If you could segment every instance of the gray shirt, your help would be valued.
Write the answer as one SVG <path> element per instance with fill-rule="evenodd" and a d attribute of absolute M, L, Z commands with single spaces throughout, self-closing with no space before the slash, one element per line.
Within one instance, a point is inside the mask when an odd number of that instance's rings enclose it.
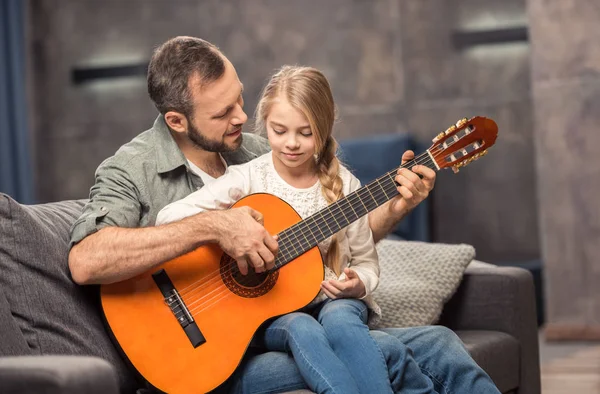
<path fill-rule="evenodd" d="M 111 157 L 105 160 L 98 168 L 95 175 L 95 183 L 90 191 L 90 199 L 83 209 L 82 215 L 71 227 L 71 246 L 79 242 L 87 236 L 105 227 L 114 226 L 126 228 L 133 228 L 153 226 L 159 211 L 168 204 L 181 199 L 203 186 L 202 179 L 190 169 L 186 159 L 173 138 L 164 120 L 163 115 L 159 115 L 152 128 L 142 133 L 123 146 Z M 228 165 L 242 164 L 262 155 L 270 150 L 267 140 L 259 136 L 244 133 L 242 146 L 235 151 L 221 154 Z"/>

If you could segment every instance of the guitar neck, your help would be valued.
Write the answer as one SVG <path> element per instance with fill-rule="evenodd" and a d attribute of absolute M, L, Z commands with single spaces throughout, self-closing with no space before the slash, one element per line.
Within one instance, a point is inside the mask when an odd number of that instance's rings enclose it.
<path fill-rule="evenodd" d="M 410 168 L 417 164 L 426 166 L 434 170 L 438 169 L 428 149 L 423 154 L 395 169 L 390 171 L 366 185 L 340 199 L 314 214 L 290 227 L 278 234 L 279 252 L 275 262 L 275 269 L 280 268 L 347 226 L 398 195 L 397 184 L 394 178 L 399 168 Z"/>

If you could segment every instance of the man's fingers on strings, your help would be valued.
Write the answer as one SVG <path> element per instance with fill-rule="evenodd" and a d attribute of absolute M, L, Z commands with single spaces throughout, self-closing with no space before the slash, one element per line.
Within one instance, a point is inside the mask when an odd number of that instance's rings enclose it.
<path fill-rule="evenodd" d="M 277 235 L 273 236 L 267 234 L 265 238 L 264 237 L 264 242 L 266 246 L 274 256 L 276 256 L 278 252 L 278 246 Z"/>
<path fill-rule="evenodd" d="M 236 259 L 236 262 L 239 270 L 242 275 L 247 275 L 248 271 L 248 264 L 245 258 L 238 258 L 240 259 Z"/>
<path fill-rule="evenodd" d="M 271 253 L 267 247 L 264 246 L 260 248 L 258 252 L 260 257 L 265 263 L 265 269 L 272 269 L 274 266 L 274 261 L 275 259 L 273 253 Z"/>
<path fill-rule="evenodd" d="M 264 272 L 265 270 L 265 264 L 263 260 L 259 255 L 258 253 L 252 253 L 248 255 L 248 256 L 252 265 L 257 273 Z"/>

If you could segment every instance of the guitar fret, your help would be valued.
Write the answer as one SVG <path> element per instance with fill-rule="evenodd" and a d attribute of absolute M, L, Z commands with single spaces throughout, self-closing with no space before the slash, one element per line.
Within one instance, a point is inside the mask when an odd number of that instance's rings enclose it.
<path fill-rule="evenodd" d="M 377 185 L 380 186 L 380 187 L 384 194 L 387 200 L 388 199 L 389 201 L 389 197 L 386 192 L 382 185 L 381 186 L 380 181 L 379 177 L 376 181 Z"/>
<path fill-rule="evenodd" d="M 308 223 L 308 219 L 306 222 L 306 226 L 313 238 L 314 245 L 318 243 L 318 239 L 312 231 L 309 224 Z"/>

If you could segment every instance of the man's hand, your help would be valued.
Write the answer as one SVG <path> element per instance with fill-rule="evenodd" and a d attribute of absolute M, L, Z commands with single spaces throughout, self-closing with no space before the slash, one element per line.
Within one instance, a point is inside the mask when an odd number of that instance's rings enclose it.
<path fill-rule="evenodd" d="M 218 236 L 217 241 L 222 250 L 231 257 L 236 260 L 240 272 L 245 276 L 248 272 L 248 264 L 252 265 L 257 273 L 263 272 L 274 267 L 274 263 L 278 248 L 277 240 L 267 232 L 263 225 L 263 216 L 260 212 L 248 207 L 241 207 L 222 211 L 214 212 L 218 214 L 214 216 L 217 222 L 218 230 Z"/>
<path fill-rule="evenodd" d="M 436 176 L 436 172 L 425 165 L 418 164 L 410 168 L 400 168 L 395 179 L 399 185 L 397 189 L 400 194 L 391 200 L 390 205 L 390 210 L 395 214 L 404 214 L 410 211 L 425 199 L 427 198 L 435 183 Z M 414 159 L 414 152 L 409 150 L 404 153 L 402 157 L 402 164 Z"/>
<path fill-rule="evenodd" d="M 326 295 L 331 299 L 346 298 L 354 298 L 359 299 L 366 295 L 366 289 L 364 284 L 355 271 L 345 267 L 344 272 L 346 275 L 346 279 L 342 281 L 334 280 L 323 281 L 321 284 L 321 288 Z"/>

